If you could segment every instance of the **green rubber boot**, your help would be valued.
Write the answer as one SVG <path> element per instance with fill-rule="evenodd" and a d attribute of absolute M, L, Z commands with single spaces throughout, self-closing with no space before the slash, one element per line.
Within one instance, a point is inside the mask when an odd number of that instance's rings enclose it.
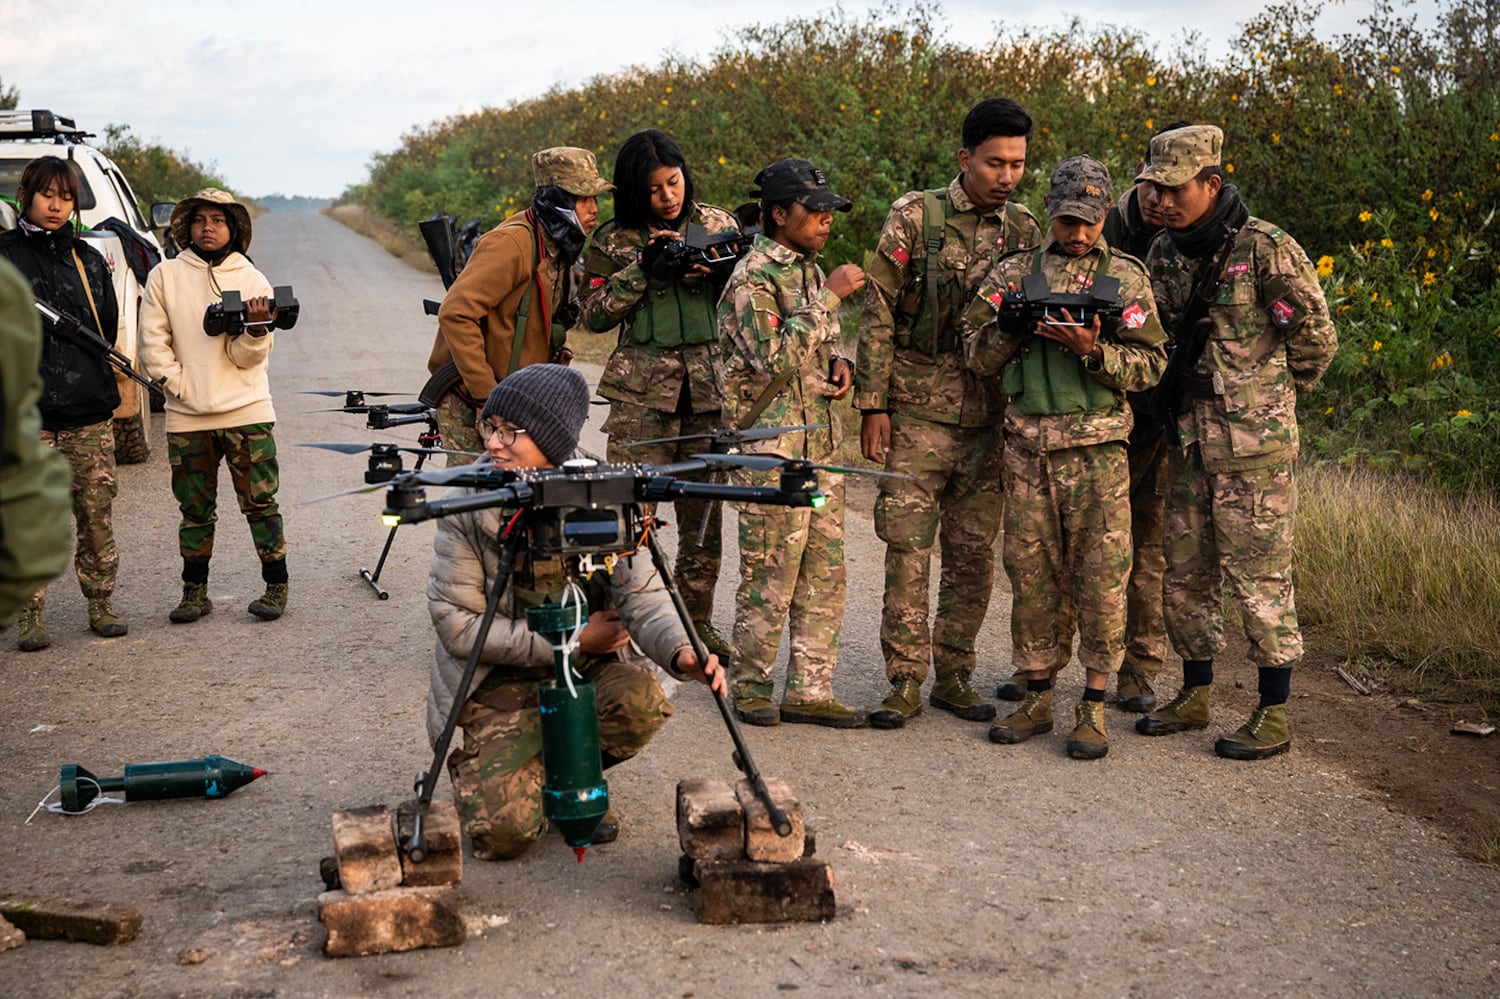
<path fill-rule="evenodd" d="M 1211 718 L 1210 698 L 1212 685 L 1203 685 L 1182 688 L 1173 700 L 1164 708 L 1137 720 L 1136 729 L 1140 734 L 1155 736 L 1169 735 L 1188 730 L 1206 728 Z"/>
<path fill-rule="evenodd" d="M 1263 707 L 1258 707 L 1252 714 L 1248 722 L 1229 736 L 1217 739 L 1214 751 L 1221 757 L 1238 760 L 1260 760 L 1289 751 L 1291 744 L 1289 725 L 1285 704 Z"/>
<path fill-rule="evenodd" d="M 913 677 L 901 676 L 892 681 L 892 691 L 869 716 L 870 723 L 874 728 L 889 729 L 898 729 L 904 726 L 908 720 L 920 714 L 922 709 L 920 681 Z"/>

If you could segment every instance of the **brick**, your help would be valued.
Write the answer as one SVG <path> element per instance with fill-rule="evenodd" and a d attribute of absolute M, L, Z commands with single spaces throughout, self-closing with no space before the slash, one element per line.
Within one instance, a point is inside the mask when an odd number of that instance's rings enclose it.
<path fill-rule="evenodd" d="M 344 891 L 325 892 L 318 897 L 319 919 L 329 931 L 323 952 L 330 957 L 362 956 L 458 945 L 465 939 L 465 928 L 452 892 L 447 888 L 399 887 L 381 891 L 352 895 Z"/>
<path fill-rule="evenodd" d="M 745 847 L 744 812 L 733 789 L 726 782 L 694 778 L 680 781 L 677 790 L 677 822 L 680 844 L 684 854 L 694 859 L 722 860 L 743 859 Z"/>
<path fill-rule="evenodd" d="M 805 824 L 800 804 L 783 781 L 772 779 L 765 782 L 772 798 L 786 814 L 792 825 L 791 835 L 782 837 L 772 828 L 769 816 L 764 804 L 754 792 L 748 780 L 742 778 L 735 786 L 735 793 L 744 811 L 745 819 L 745 855 L 749 860 L 770 863 L 786 863 L 800 859 L 804 850 Z"/>
<path fill-rule="evenodd" d="M 695 861 L 692 869 L 699 886 L 693 896 L 693 909 L 699 921 L 706 924 L 728 924 L 782 922 L 814 922 L 831 920 L 836 914 L 833 871 L 825 862 L 809 859 L 802 859 L 787 863 L 764 863 L 749 861 Z"/>
<path fill-rule="evenodd" d="M 129 905 L 59 897 L 7 895 L 0 897 L 0 914 L 30 939 L 62 939 L 105 945 L 113 945 L 131 940 L 139 935 L 143 921 L 141 911 Z"/>
<path fill-rule="evenodd" d="M 697 888 L 699 883 L 695 871 L 695 865 L 698 859 L 686 854 L 679 856 L 678 871 L 679 879 L 689 888 Z M 814 856 L 816 849 L 816 842 L 814 830 L 810 827 L 805 830 L 803 853 L 803 858 L 808 858 Z M 732 859 L 730 858 L 716 858 L 720 859 Z"/>
<path fill-rule="evenodd" d="M 17 928 L 2 916 L 0 916 L 0 952 L 18 947 L 24 944 L 26 937 L 23 931 Z"/>
<path fill-rule="evenodd" d="M 404 846 L 411 834 L 416 813 L 416 799 L 401 803 L 397 811 L 397 838 L 404 885 L 414 887 L 461 884 L 463 869 L 462 834 L 455 802 L 441 798 L 430 802 L 423 824 L 426 857 L 422 863 L 414 863 L 407 857 Z"/>
<path fill-rule="evenodd" d="M 402 874 L 391 811 L 383 805 L 374 805 L 332 813 L 334 851 L 342 890 L 351 895 L 394 888 L 401 884 Z"/>

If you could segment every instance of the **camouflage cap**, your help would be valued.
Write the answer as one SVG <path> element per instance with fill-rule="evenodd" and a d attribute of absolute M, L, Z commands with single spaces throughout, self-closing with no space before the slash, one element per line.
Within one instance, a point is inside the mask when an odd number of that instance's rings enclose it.
<path fill-rule="evenodd" d="M 1223 131 L 1215 125 L 1192 125 L 1157 134 L 1150 142 L 1146 164 L 1135 180 L 1148 181 L 1168 187 L 1177 187 L 1190 181 L 1205 167 L 1222 165 Z"/>
<path fill-rule="evenodd" d="M 570 194 L 581 197 L 597 196 L 613 189 L 613 185 L 607 182 L 599 175 L 594 154 L 586 149 L 574 147 L 554 147 L 536 152 L 531 159 L 535 187 L 555 186 Z"/>
<path fill-rule="evenodd" d="M 178 203 L 174 209 L 170 221 L 170 228 L 174 240 L 179 247 L 186 248 L 191 245 L 190 229 L 193 211 L 200 206 L 216 207 L 224 211 L 233 224 L 232 244 L 231 249 L 244 253 L 248 251 L 252 235 L 252 222 L 248 209 L 231 194 L 215 188 L 205 188 Z"/>
<path fill-rule="evenodd" d="M 795 201 L 814 211 L 849 211 L 852 207 L 852 201 L 831 191 L 824 173 L 807 160 L 786 157 L 770 164 L 757 174 L 754 180 L 757 189 L 749 193 L 765 202 Z"/>
<path fill-rule="evenodd" d="M 1110 173 L 1104 164 L 1088 156 L 1076 156 L 1066 160 L 1056 168 L 1051 177 L 1051 185 L 1046 197 L 1047 215 L 1049 219 L 1065 216 L 1075 217 L 1091 225 L 1103 221 L 1113 203 Z"/>

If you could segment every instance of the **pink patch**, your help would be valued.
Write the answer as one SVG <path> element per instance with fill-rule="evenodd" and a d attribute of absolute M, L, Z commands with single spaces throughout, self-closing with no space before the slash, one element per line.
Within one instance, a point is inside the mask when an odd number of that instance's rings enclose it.
<path fill-rule="evenodd" d="M 1289 304 L 1284 300 L 1278 300 L 1270 306 L 1270 311 L 1273 319 L 1279 325 L 1285 326 L 1290 322 L 1295 313 L 1294 307 Z"/>
<path fill-rule="evenodd" d="M 589 281 L 589 286 L 592 290 L 602 286 L 606 283 L 606 279 L 601 276 L 596 276 Z"/>
<path fill-rule="evenodd" d="M 904 268 L 910 262 L 910 255 L 908 250 L 904 247 L 897 246 L 889 255 L 891 260 L 898 269 Z"/>
<path fill-rule="evenodd" d="M 768 323 L 772 329 L 777 329 L 781 324 L 780 317 L 773 313 L 767 313 Z"/>
<path fill-rule="evenodd" d="M 1226 267 L 1226 275 L 1231 276 L 1249 273 L 1251 268 L 1249 262 L 1237 262 Z"/>
<path fill-rule="evenodd" d="M 1147 319 L 1147 312 L 1137 303 L 1132 303 L 1122 314 L 1122 321 L 1127 328 L 1137 329 L 1143 326 Z"/>
<path fill-rule="evenodd" d="M 1004 294 L 1004 290 L 997 290 L 987 297 L 987 300 L 992 307 L 997 312 L 1001 310 L 1003 304 Z"/>

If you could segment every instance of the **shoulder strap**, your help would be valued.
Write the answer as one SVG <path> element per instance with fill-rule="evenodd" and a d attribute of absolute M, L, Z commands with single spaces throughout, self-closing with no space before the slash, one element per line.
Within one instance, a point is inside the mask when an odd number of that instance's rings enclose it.
<path fill-rule="evenodd" d="M 107 335 L 103 328 L 91 289 L 89 280 L 75 246 L 72 250 L 72 257 L 79 274 L 94 317 L 96 331 L 101 338 L 107 339 Z"/>
<path fill-rule="evenodd" d="M 936 358 L 939 348 L 939 339 L 936 333 L 938 306 L 935 297 L 937 285 L 937 259 L 945 241 L 944 229 L 946 222 L 946 191 L 924 190 L 923 195 L 923 225 L 925 238 L 924 283 L 918 321 L 926 318 L 930 310 L 932 326 L 932 356 Z"/>
<path fill-rule="evenodd" d="M 535 224 L 529 208 L 525 214 L 526 222 L 521 224 L 530 231 L 533 250 L 533 257 L 531 279 L 517 309 L 512 351 L 507 375 L 519 370 L 532 293 L 534 289 L 540 292 L 542 319 L 544 329 L 550 330 L 546 309 L 545 292 L 541 287 L 540 266 L 542 251 L 542 238 L 540 230 Z"/>

